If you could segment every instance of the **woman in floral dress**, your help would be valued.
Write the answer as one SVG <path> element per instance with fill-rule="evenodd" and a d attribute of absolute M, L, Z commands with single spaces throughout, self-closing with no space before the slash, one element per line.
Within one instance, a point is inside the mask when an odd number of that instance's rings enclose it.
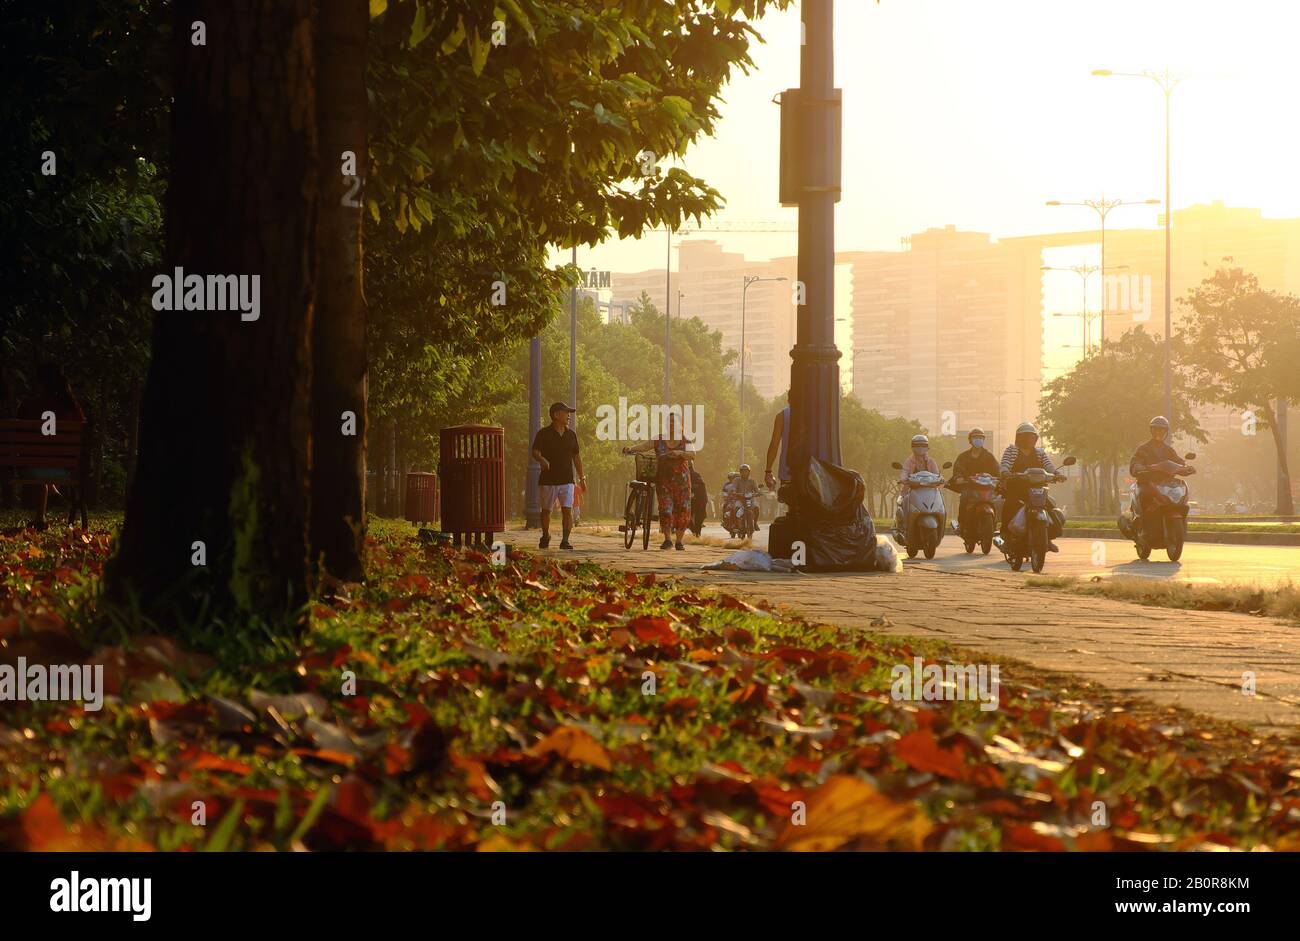
<path fill-rule="evenodd" d="M 693 452 L 689 441 L 677 431 L 676 413 L 668 412 L 666 433 L 657 438 L 633 447 L 624 449 L 625 453 L 645 452 L 652 448 L 658 458 L 656 492 L 659 503 L 661 529 L 664 539 L 659 548 L 668 549 L 674 546 L 678 550 L 684 550 L 683 537 L 690 524 L 692 496 L 690 462 Z"/>

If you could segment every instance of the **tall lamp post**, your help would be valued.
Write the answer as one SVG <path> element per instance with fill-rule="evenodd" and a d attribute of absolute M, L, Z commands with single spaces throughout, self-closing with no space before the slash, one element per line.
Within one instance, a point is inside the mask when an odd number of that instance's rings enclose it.
<path fill-rule="evenodd" d="M 776 282 L 783 282 L 788 280 L 785 276 L 767 278 L 756 276 L 743 276 L 740 345 L 740 374 L 739 397 L 739 422 L 740 428 L 739 459 L 738 463 L 744 463 L 745 430 L 744 411 L 745 350 L 746 316 L 746 299 L 747 291 L 752 284 L 765 281 Z"/>
<path fill-rule="evenodd" d="M 569 361 L 570 383 L 570 407 L 577 408 L 577 297 L 577 288 L 575 284 L 571 289 L 570 296 L 570 342 Z M 572 249 L 572 265 L 577 268 L 577 248 L 576 243 Z M 576 414 L 571 416 L 572 426 L 576 428 Z"/>
<path fill-rule="evenodd" d="M 1171 348 L 1172 316 L 1171 253 L 1171 229 L 1172 211 L 1170 189 L 1170 101 L 1173 90 L 1182 79 L 1171 75 L 1167 69 L 1161 72 L 1145 71 L 1136 73 L 1116 72 L 1105 69 L 1098 69 L 1091 72 L 1095 76 L 1109 77 L 1113 76 L 1146 78 L 1155 82 L 1163 92 L 1165 107 L 1165 269 L 1164 409 L 1167 419 L 1173 422 Z"/>
<path fill-rule="evenodd" d="M 812 457 L 837 465 L 841 462 L 839 434 L 839 351 L 834 339 L 834 206 L 840 197 L 841 129 L 842 93 L 834 87 L 833 0 L 804 0 L 800 9 L 806 37 L 800 54 L 800 85 L 793 98 L 798 130 L 795 141 L 796 201 L 799 211 L 797 276 L 806 293 L 797 317 L 796 345 L 791 353 L 791 453 L 795 467 Z"/>
<path fill-rule="evenodd" d="M 666 226 L 667 239 L 665 277 L 665 306 L 664 310 L 665 322 L 664 353 L 663 405 L 667 407 L 670 403 L 670 342 L 671 286 L 671 251 L 673 230 L 670 226 Z"/>
<path fill-rule="evenodd" d="M 798 207 L 798 250 L 797 275 L 802 303 L 797 310 L 796 344 L 791 351 L 789 465 L 797 483 L 812 457 L 837 466 L 841 463 L 839 428 L 839 350 L 835 342 L 834 301 L 834 207 L 841 194 L 842 92 L 834 87 L 833 0 L 803 0 L 800 6 L 804 40 L 800 52 L 800 85 L 781 93 L 780 203 Z M 769 531 L 769 552 L 776 558 L 792 558 L 793 543 L 815 537 L 819 527 L 795 498 L 787 514 L 774 521 Z"/>
<path fill-rule="evenodd" d="M 1158 205 L 1160 201 L 1156 199 L 1141 201 L 1107 200 L 1104 196 L 1099 200 L 1086 200 L 1079 202 L 1052 200 L 1046 202 L 1046 206 L 1073 206 L 1090 208 L 1097 212 L 1100 220 L 1100 247 L 1102 278 L 1101 314 L 1099 336 L 1099 344 L 1104 346 L 1105 334 L 1105 323 L 1107 292 L 1105 278 L 1105 273 L 1108 269 L 1105 263 L 1105 248 L 1106 218 L 1110 211 L 1120 206 L 1143 205 Z"/>
<path fill-rule="evenodd" d="M 541 406 L 541 357 L 540 336 L 534 336 L 530 341 L 529 364 L 529 429 L 527 433 L 529 442 L 529 457 L 526 474 L 525 489 L 525 525 L 528 530 L 540 527 L 540 513 L 541 509 L 539 490 L 540 465 L 532 454 L 531 440 L 540 428 Z"/>
<path fill-rule="evenodd" d="M 1083 303 L 1081 316 L 1083 317 L 1084 340 L 1083 349 L 1086 357 L 1089 345 L 1088 335 L 1089 331 L 1087 305 L 1087 281 L 1091 274 L 1100 270 L 1099 266 L 1091 266 L 1081 265 L 1069 267 L 1041 266 L 1041 271 L 1058 271 L 1062 272 L 1071 271 L 1080 276 L 1083 291 L 1082 298 Z"/>

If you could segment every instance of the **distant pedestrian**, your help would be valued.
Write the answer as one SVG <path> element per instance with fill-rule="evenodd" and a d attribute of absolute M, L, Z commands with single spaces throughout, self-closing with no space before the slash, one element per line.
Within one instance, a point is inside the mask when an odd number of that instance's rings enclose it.
<path fill-rule="evenodd" d="M 579 452 L 579 444 L 575 432 L 568 428 L 569 416 L 577 410 L 562 402 L 554 402 L 550 408 L 550 424 L 537 432 L 532 445 L 532 455 L 542 468 L 538 481 L 541 507 L 540 520 L 542 532 L 538 548 L 548 548 L 550 541 L 550 513 L 556 502 L 561 505 L 563 533 L 560 549 L 573 550 L 569 540 L 573 525 L 573 510 L 576 468 L 578 479 L 584 486 L 586 481 Z"/>
<path fill-rule="evenodd" d="M 690 524 L 692 510 L 690 462 L 694 452 L 689 440 L 676 429 L 677 413 L 669 411 L 666 432 L 655 439 L 624 449 L 624 453 L 635 453 L 653 450 L 657 457 L 657 481 L 656 492 L 660 507 L 660 524 L 664 538 L 660 549 L 674 548 L 673 533 L 676 537 L 675 549 L 684 550 L 683 538 Z"/>

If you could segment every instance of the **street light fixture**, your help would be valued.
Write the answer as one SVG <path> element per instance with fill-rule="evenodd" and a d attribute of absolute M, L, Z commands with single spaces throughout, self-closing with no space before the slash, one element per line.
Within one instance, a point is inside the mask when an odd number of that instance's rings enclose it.
<path fill-rule="evenodd" d="M 1084 265 L 1068 267 L 1044 266 L 1039 267 L 1043 271 L 1064 271 L 1073 272 L 1080 276 L 1083 292 L 1083 305 L 1082 309 L 1084 345 L 1085 352 L 1089 345 L 1089 328 L 1087 308 L 1087 279 L 1092 273 L 1102 270 L 1097 266 L 1088 266 Z"/>
<path fill-rule="evenodd" d="M 1171 250 L 1171 229 L 1172 211 L 1170 191 L 1170 99 L 1174 88 L 1182 81 L 1181 77 L 1172 76 L 1168 69 L 1158 72 L 1147 70 L 1135 73 L 1113 71 L 1106 69 L 1092 70 L 1092 75 L 1103 77 L 1136 77 L 1151 80 L 1161 88 L 1165 104 L 1165 324 L 1164 350 L 1165 354 L 1164 387 L 1165 415 L 1171 422 L 1173 413 L 1172 398 L 1171 345 L 1172 321 Z"/>
<path fill-rule="evenodd" d="M 740 339 L 740 366 L 739 411 L 740 440 L 739 444 L 740 464 L 744 464 L 745 423 L 744 418 L 745 343 L 746 321 L 746 305 L 747 291 L 751 285 L 762 281 L 779 282 L 787 281 L 788 277 L 778 277 L 742 276 L 743 280 L 742 297 L 742 317 Z"/>
<path fill-rule="evenodd" d="M 1072 206 L 1092 208 L 1100 217 L 1100 241 L 1101 269 L 1103 273 L 1099 343 L 1104 346 L 1105 334 L 1106 296 L 1105 272 L 1107 268 L 1105 261 L 1105 246 L 1106 218 L 1110 211 L 1120 206 L 1143 205 L 1158 205 L 1160 201 L 1156 199 L 1149 199 L 1142 201 L 1108 200 L 1104 196 L 1099 200 L 1090 199 L 1077 202 L 1050 200 L 1046 202 L 1046 206 Z"/>

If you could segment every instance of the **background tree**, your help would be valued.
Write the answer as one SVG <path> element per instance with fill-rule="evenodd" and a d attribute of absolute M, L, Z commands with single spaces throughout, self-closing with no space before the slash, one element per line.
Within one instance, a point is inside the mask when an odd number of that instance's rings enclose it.
<path fill-rule="evenodd" d="M 520 0 L 496 7 L 468 0 L 434 3 L 375 0 L 368 84 L 373 106 L 370 177 L 366 186 L 366 272 L 374 427 L 396 451 L 403 441 L 418 449 L 433 436 L 435 427 L 498 408 L 502 389 L 492 358 L 538 332 L 561 308 L 577 273 L 548 266 L 551 247 L 598 243 L 612 232 L 628 235 L 710 213 L 722 204 L 718 191 L 668 162 L 716 125 L 719 95 L 733 69 L 749 67 L 749 43 L 758 37 L 749 23 L 787 0 L 708 3 L 674 0 L 618 5 Z M 407 433 L 407 420 L 423 425 Z"/>
<path fill-rule="evenodd" d="M 139 394 L 148 360 L 148 341 L 152 312 L 148 307 L 148 282 L 160 263 L 162 177 L 156 169 L 167 149 L 167 77 L 164 65 L 170 26 L 161 4 L 152 0 L 108 6 L 94 0 L 69 0 L 58 4 L 5 4 L 0 7 L 0 83 L 7 91 L 0 104 L 0 292 L 0 386 L 9 397 L 0 407 L 5 415 L 32 390 L 33 368 L 48 358 L 62 364 L 92 424 L 89 495 L 92 504 L 121 501 L 135 451 Z"/>
<path fill-rule="evenodd" d="M 319 284 L 313 317 L 312 366 L 311 558 L 333 576 L 356 581 L 364 576 L 367 403 L 366 305 L 362 284 L 362 235 L 361 188 L 368 167 L 366 70 L 369 9 L 367 0 L 328 0 L 317 7 L 315 34 L 317 73 L 316 117 L 319 139 L 319 212 L 316 251 Z"/>
<path fill-rule="evenodd" d="M 1097 466 L 1093 509 L 1106 514 L 1119 511 L 1119 469 L 1126 469 L 1134 450 L 1147 438 L 1150 418 L 1163 410 L 1163 348 L 1159 338 L 1151 336 L 1139 327 L 1115 341 L 1107 341 L 1102 350 L 1080 361 L 1071 370 L 1047 383 L 1039 407 L 1038 427 L 1051 447 Z M 1207 438 L 1190 408 L 1191 395 L 1186 375 L 1175 373 L 1174 415 L 1169 416 L 1177 437 L 1202 442 Z"/>
<path fill-rule="evenodd" d="M 1300 395 L 1300 299 L 1261 288 L 1256 277 L 1238 268 L 1221 268 L 1178 302 L 1186 308 L 1178 344 L 1178 361 L 1186 366 L 1192 378 L 1191 387 L 1197 401 L 1225 405 L 1241 410 L 1250 410 L 1272 434 L 1278 469 L 1276 514 L 1294 514 L 1287 453 L 1274 404 L 1281 400 L 1295 404 Z"/>

